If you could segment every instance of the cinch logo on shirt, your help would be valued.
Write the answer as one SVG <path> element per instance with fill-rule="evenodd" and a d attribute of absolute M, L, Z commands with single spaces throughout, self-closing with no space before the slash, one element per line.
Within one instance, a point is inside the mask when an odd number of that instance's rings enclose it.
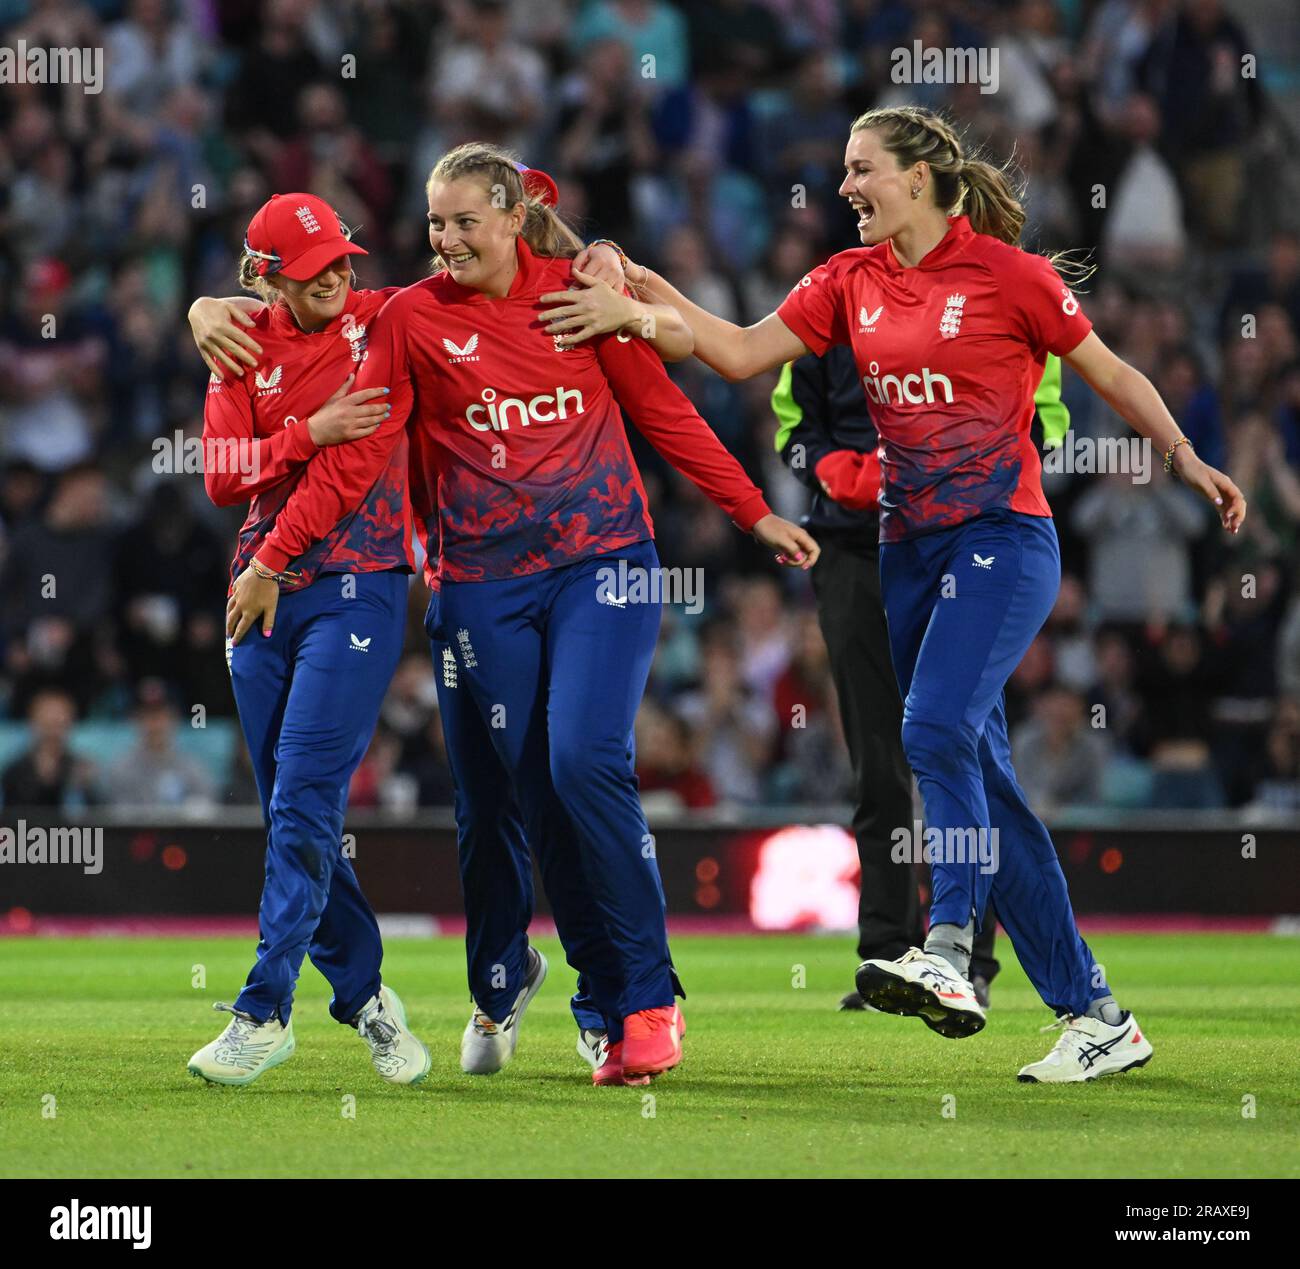
<path fill-rule="evenodd" d="M 553 394 L 540 394 L 525 401 L 518 398 L 508 398 L 498 401 L 496 389 L 484 388 L 481 394 L 482 403 L 468 406 L 464 417 L 471 427 L 479 431 L 508 431 L 512 413 L 519 424 L 526 427 L 532 422 L 548 422 L 567 419 L 571 414 L 580 415 L 585 411 L 582 391 L 558 386 Z M 487 421 L 479 421 L 486 414 Z"/>
<path fill-rule="evenodd" d="M 954 400 L 951 381 L 945 375 L 934 373 L 927 367 L 922 367 L 920 373 L 908 373 L 901 376 L 889 374 L 879 378 L 879 363 L 873 360 L 868 367 L 869 372 L 862 380 L 868 398 L 874 403 L 880 405 L 935 404 L 935 387 L 940 385 L 945 403 L 951 404 Z M 917 391 L 914 385 L 921 385 L 924 391 Z"/>

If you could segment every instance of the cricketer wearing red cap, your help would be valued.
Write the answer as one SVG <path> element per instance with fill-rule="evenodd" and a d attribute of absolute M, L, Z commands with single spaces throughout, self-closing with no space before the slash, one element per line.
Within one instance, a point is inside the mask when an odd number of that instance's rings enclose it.
<path fill-rule="evenodd" d="M 264 359 L 230 383 L 213 373 L 204 407 L 205 484 L 214 502 L 223 505 L 251 502 L 235 555 L 227 620 L 228 662 L 241 725 L 254 769 L 268 833 L 256 963 L 230 1011 L 234 1017 L 222 1034 L 191 1057 L 188 1070 L 213 1083 L 243 1085 L 293 1055 L 292 1003 L 303 959 L 307 954 L 333 987 L 330 1013 L 365 1039 L 376 1072 L 389 1083 L 416 1084 L 431 1068 L 427 1049 L 406 1027 L 402 1004 L 381 976 L 382 946 L 378 926 L 349 860 L 340 850 L 350 780 L 371 739 L 385 692 L 401 653 L 411 557 L 405 445 L 399 442 L 359 497 L 281 577 L 252 560 L 317 454 L 375 431 L 386 413 L 382 390 L 347 392 L 351 373 L 364 355 L 367 325 L 392 292 L 352 289 L 350 257 L 363 254 L 327 202 L 295 192 L 270 198 L 249 224 L 239 279 L 267 302 L 251 322 Z M 273 594 L 281 592 L 275 614 L 249 639 L 236 602 L 242 587 L 268 587 Z"/>

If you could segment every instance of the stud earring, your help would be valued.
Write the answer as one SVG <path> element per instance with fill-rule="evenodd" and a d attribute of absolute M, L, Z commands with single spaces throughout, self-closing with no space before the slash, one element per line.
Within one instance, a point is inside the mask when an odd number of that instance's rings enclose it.
<path fill-rule="evenodd" d="M 920 191 L 919 187 L 913 187 L 911 191 L 911 197 L 913 200 L 918 199 L 920 195 Z"/>

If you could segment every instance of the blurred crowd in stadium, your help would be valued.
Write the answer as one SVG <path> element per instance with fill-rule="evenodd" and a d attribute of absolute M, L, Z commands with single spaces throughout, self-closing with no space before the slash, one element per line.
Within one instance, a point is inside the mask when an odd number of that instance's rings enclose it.
<path fill-rule="evenodd" d="M 811 266 L 857 240 L 837 193 L 849 121 L 867 106 L 911 101 L 945 110 L 998 157 L 1014 151 L 1029 180 L 1029 245 L 1097 249 L 1085 306 L 1105 340 L 1153 379 L 1199 452 L 1238 481 L 1253 509 L 1241 538 L 1225 543 L 1207 511 L 1154 468 L 1148 481 L 1068 470 L 1045 480 L 1062 539 L 1064 581 L 1057 609 L 1008 689 L 1017 767 L 1035 806 L 1300 807 L 1300 207 L 1282 177 L 1297 166 L 1297 140 L 1271 98 L 1265 68 L 1243 74 L 1242 56 L 1277 34 L 1243 25 L 1223 0 L 337 0 L 0 0 L 3 42 L 105 48 L 105 90 L 11 83 L 0 89 L 0 751 L 5 805 L 255 803 L 255 789 L 232 728 L 222 629 L 228 561 L 240 513 L 214 511 L 176 435 L 199 436 L 206 372 L 189 339 L 184 313 L 195 295 L 235 293 L 235 261 L 249 216 L 271 192 L 308 189 L 332 202 L 371 254 L 357 266 L 361 285 L 406 284 L 428 270 L 422 184 L 439 153 L 466 138 L 497 139 L 559 178 L 562 206 L 588 237 L 613 236 L 707 308 L 742 322 L 764 316 Z M 783 577 L 700 495 L 640 446 L 664 565 L 704 570 L 704 612 L 669 611 L 636 741 L 646 803 L 696 807 L 842 801 L 850 778 L 806 577 Z M 353 784 L 352 805 L 403 809 L 451 802 L 416 584 L 409 641 L 374 743 Z M 807 495 L 773 453 L 772 378 L 733 387 L 691 361 L 672 374 L 785 515 L 799 515 Z M 892 83 L 890 51 L 917 39 L 927 47 L 999 47 L 999 86 Z M 1124 426 L 1066 374 L 1076 438 L 1122 435 Z"/>

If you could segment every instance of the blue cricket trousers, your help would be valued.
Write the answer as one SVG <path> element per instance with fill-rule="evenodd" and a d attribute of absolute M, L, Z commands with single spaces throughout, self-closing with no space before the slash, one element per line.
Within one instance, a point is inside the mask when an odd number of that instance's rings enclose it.
<path fill-rule="evenodd" d="M 338 1021 L 347 1023 L 379 989 L 382 948 L 377 922 L 341 845 L 349 783 L 373 736 L 381 703 L 402 651 L 408 576 L 390 572 L 323 575 L 305 589 L 281 596 L 270 639 L 255 625 L 230 653 L 232 684 L 268 827 L 257 959 L 235 1006 L 262 1021 L 274 1015 L 287 1023 L 302 959 L 307 954 L 334 989 L 329 1012 Z"/>
<path fill-rule="evenodd" d="M 990 893 L 1023 968 L 1046 1004 L 1058 1012 L 1084 1013 L 1092 1000 L 1110 994 L 1092 954 L 1078 932 L 1059 861 L 1047 829 L 1030 809 L 1011 765 L 1003 690 L 1054 605 L 1060 578 L 1059 548 L 1052 520 L 995 508 L 957 526 L 880 547 L 881 581 L 894 665 L 904 700 L 903 745 L 923 797 L 927 831 L 943 831 L 945 842 L 968 843 L 972 832 L 997 828 L 997 854 L 983 861 L 958 848 L 953 857 L 932 862 L 931 924 L 981 922 Z"/>
<path fill-rule="evenodd" d="M 440 629 L 440 595 L 433 593 L 426 617 L 438 687 L 440 716 L 454 785 L 461 883 L 467 919 L 466 946 L 469 988 L 476 1003 L 493 1021 L 504 1021 L 522 988 L 533 903 L 532 863 L 523 819 L 509 776 L 495 748 L 489 727 L 462 676 L 453 646 L 433 633 Z M 534 837 L 543 880 L 569 963 L 579 970 L 578 990 L 570 1005 L 579 1028 L 612 1030 L 615 1041 L 621 1036 L 622 1018 L 606 1019 L 591 997 L 589 970 L 608 979 L 606 994 L 617 1000 L 621 983 L 619 962 L 582 873 L 576 832 L 551 789 L 550 810 Z"/>
<path fill-rule="evenodd" d="M 571 964 L 580 971 L 598 1012 L 611 1024 L 643 1009 L 671 1005 L 679 988 L 668 949 L 664 898 L 651 836 L 639 800 L 633 760 L 633 725 L 655 650 L 661 614 L 661 603 L 618 593 L 605 579 L 623 564 L 629 577 L 654 577 L 659 563 L 652 541 L 642 541 L 627 548 L 516 578 L 443 584 L 433 637 L 452 646 L 459 681 L 472 695 L 515 790 L 527 838 L 538 849 L 543 878 Z M 594 921 L 582 929 L 591 939 L 581 950 L 569 945 L 576 933 L 571 922 L 594 906 L 617 962 L 603 967 Z M 467 909 L 479 902 L 466 894 Z"/>

